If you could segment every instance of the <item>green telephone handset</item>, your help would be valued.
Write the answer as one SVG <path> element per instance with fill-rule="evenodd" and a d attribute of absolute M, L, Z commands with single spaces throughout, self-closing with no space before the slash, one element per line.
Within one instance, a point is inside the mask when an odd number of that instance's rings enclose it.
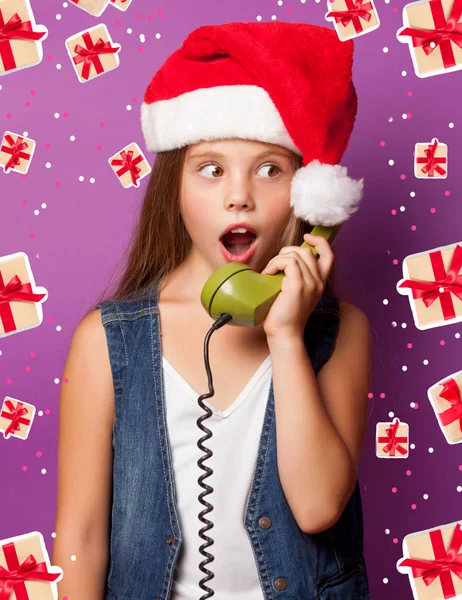
<path fill-rule="evenodd" d="M 208 314 L 216 320 L 224 313 L 228 313 L 233 317 L 229 324 L 239 326 L 256 327 L 263 322 L 281 290 L 282 277 L 286 274 L 282 271 L 275 274 L 261 274 L 250 269 L 245 263 L 237 262 L 229 262 L 214 272 L 206 282 L 201 293 L 201 302 Z M 328 241 L 332 234 L 333 228 L 320 225 L 315 225 L 310 234 L 324 236 Z M 315 257 L 319 254 L 313 246 L 303 242 L 300 247 L 310 247 Z"/>

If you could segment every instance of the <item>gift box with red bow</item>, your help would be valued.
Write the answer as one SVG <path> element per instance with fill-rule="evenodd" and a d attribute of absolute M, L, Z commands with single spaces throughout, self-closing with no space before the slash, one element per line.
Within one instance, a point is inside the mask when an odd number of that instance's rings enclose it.
<path fill-rule="evenodd" d="M 70 0 L 72 4 L 93 15 L 94 16 L 100 16 L 104 11 L 108 5 L 109 0 Z"/>
<path fill-rule="evenodd" d="M 120 44 L 113 44 L 108 30 L 105 24 L 101 24 L 86 30 L 82 31 L 66 39 L 65 44 L 69 55 L 80 82 L 84 83 L 118 67 L 119 63 L 119 59 L 118 54 L 121 48 Z"/>
<path fill-rule="evenodd" d="M 3 168 L 5 173 L 16 171 L 22 174 L 27 174 L 35 149 L 36 145 L 34 140 L 19 135 L 10 131 L 6 131 L 0 144 L 0 164 Z"/>
<path fill-rule="evenodd" d="M 421 78 L 454 71 L 462 69 L 462 0 L 421 0 L 408 4 L 403 9 L 403 20 L 404 26 L 397 31 L 397 39 L 404 43 L 408 43 L 416 75 Z"/>
<path fill-rule="evenodd" d="M 409 425 L 404 422 L 400 422 L 397 417 L 393 423 L 389 422 L 378 422 L 376 426 L 376 456 L 380 458 L 407 458 L 409 454 Z"/>
<path fill-rule="evenodd" d="M 51 566 L 48 553 L 42 534 L 36 530 L 29 533 L 5 539 L 0 540 L 0 598 L 12 600 L 57 600 L 58 596 L 57 587 L 57 582 L 63 578 L 63 570 L 58 566 Z"/>
<path fill-rule="evenodd" d="M 110 0 L 110 4 L 116 8 L 122 11 L 124 11 L 128 8 L 132 1 L 133 0 Z"/>
<path fill-rule="evenodd" d="M 408 574 L 414 600 L 437 600 L 462 598 L 462 530 L 459 522 L 452 523 L 406 535 L 402 543 L 403 557 L 398 560 L 396 566 L 398 571 L 403 574 Z"/>
<path fill-rule="evenodd" d="M 0 338 L 39 326 L 43 319 L 42 303 L 48 299 L 48 292 L 44 287 L 35 285 L 34 277 L 30 265 L 28 256 L 23 251 L 9 255 L 0 256 Z"/>
<path fill-rule="evenodd" d="M 370 32 L 376 29 L 380 26 L 379 16 L 374 5 L 373 0 L 327 0 L 328 11 L 325 15 L 325 19 L 333 23 L 338 36 L 341 41 L 345 41 Z"/>
<path fill-rule="evenodd" d="M 462 320 L 462 243 L 445 246 L 407 256 L 403 262 L 403 279 L 399 280 L 396 287 L 398 292 L 403 295 L 408 295 L 415 325 L 419 329 L 423 330 L 435 327 L 457 323 Z"/>
<path fill-rule="evenodd" d="M 427 390 L 427 395 L 435 413 L 441 430 L 446 439 L 449 444 L 456 444 L 462 442 L 462 371 L 458 371 L 450 376 L 443 379 L 432 386 Z"/>
<path fill-rule="evenodd" d="M 42 43 L 49 33 L 44 25 L 36 25 L 33 12 L 31 8 L 29 0 L 1 0 L 0 5 L 0 75 L 4 75 L 24 68 L 31 67 L 41 62 L 43 57 Z"/>
<path fill-rule="evenodd" d="M 151 168 L 143 153 L 137 144 L 134 142 L 127 146 L 108 160 L 109 163 L 119 179 L 123 187 L 127 188 L 133 186 L 138 187 L 140 180 L 151 172 Z"/>
<path fill-rule="evenodd" d="M 20 438 L 24 440 L 28 437 L 36 411 L 34 405 L 6 396 L 4 400 L 3 404 L 0 410 L 0 432 L 3 432 L 5 440 L 11 436 Z"/>
<path fill-rule="evenodd" d="M 447 144 L 439 142 L 437 138 L 433 138 L 431 143 L 416 143 L 415 148 L 414 173 L 417 178 L 445 179 L 447 176 L 447 163 L 448 151 Z"/>

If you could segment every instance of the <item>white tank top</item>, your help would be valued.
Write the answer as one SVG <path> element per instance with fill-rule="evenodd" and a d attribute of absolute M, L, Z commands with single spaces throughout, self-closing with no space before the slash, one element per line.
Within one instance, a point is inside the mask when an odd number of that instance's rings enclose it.
<path fill-rule="evenodd" d="M 203 481 L 215 490 L 203 498 L 214 507 L 205 517 L 215 525 L 205 533 L 215 542 L 205 550 L 216 558 L 205 566 L 215 575 L 206 583 L 220 600 L 264 600 L 252 547 L 244 527 L 244 511 L 253 476 L 272 374 L 271 356 L 269 354 L 234 402 L 224 411 L 217 410 L 207 400 L 203 401 L 214 413 L 203 423 L 214 435 L 203 444 L 214 453 L 203 465 L 213 469 L 213 473 Z M 197 401 L 199 396 L 208 393 L 208 389 L 195 391 L 179 374 L 164 356 L 163 365 L 168 433 L 172 452 L 173 468 L 183 543 L 174 573 L 171 600 L 197 600 L 207 593 L 197 584 L 207 575 L 199 569 L 199 563 L 207 558 L 199 552 L 199 547 L 207 542 L 197 534 L 205 525 L 197 515 L 206 508 L 198 499 L 198 495 L 206 490 L 198 484 L 197 478 L 207 473 L 196 464 L 204 454 L 197 445 L 197 440 L 206 434 L 197 426 L 197 419 L 205 413 Z"/>

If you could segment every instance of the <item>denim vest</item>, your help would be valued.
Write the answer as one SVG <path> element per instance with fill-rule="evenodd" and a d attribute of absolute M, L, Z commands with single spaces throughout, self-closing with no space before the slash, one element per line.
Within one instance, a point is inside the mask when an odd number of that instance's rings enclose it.
<path fill-rule="evenodd" d="M 105 330 L 113 379 L 116 417 L 113 432 L 113 466 L 112 517 L 109 560 L 104 600 L 166 600 L 170 598 L 175 566 L 182 544 L 171 452 L 166 422 L 159 312 L 156 296 L 148 293 L 143 299 L 104 302 L 98 305 Z M 274 394 L 272 378 L 270 387 L 251 488 L 247 499 L 243 524 L 252 547 L 265 600 L 370 600 L 363 548 L 363 523 L 361 498 L 358 482 L 339 520 L 327 530 L 314 534 L 304 533 L 299 527 L 286 500 L 278 474 Z M 340 318 L 338 300 L 335 296 L 323 295 L 308 320 L 305 329 L 305 343 L 316 375 L 332 354 Z M 214 545 L 209 550 L 214 555 L 221 550 Z M 198 582 L 206 575 L 198 569 Z M 213 589 L 213 578 L 206 583 Z M 213 562 L 207 566 L 213 573 Z M 198 484 L 198 494 L 204 490 Z"/>

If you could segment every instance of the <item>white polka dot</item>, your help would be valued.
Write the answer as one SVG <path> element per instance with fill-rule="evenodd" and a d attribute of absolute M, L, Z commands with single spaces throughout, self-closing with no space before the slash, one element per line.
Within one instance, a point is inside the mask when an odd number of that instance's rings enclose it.
<path fill-rule="evenodd" d="M 84 181 L 84 177 L 83 176 L 79 176 L 79 181 L 82 181 L 80 182 Z"/>
<path fill-rule="evenodd" d="M 75 141 L 75 139 L 76 139 L 74 135 L 71 135 L 70 137 L 70 141 Z"/>
<path fill-rule="evenodd" d="M 38 216 L 40 213 L 40 211 L 36 209 L 34 211 L 34 215 Z"/>
<path fill-rule="evenodd" d="M 129 111 L 133 108 L 132 107 L 131 105 L 127 105 L 126 108 L 127 111 Z"/>
<path fill-rule="evenodd" d="M 54 532 L 52 532 L 51 535 L 52 538 L 56 538 L 56 533 Z"/>
<path fill-rule="evenodd" d="M 262 16 L 260 15 L 259 14 L 256 18 L 257 21 L 262 21 Z"/>
<path fill-rule="evenodd" d="M 456 488 L 458 492 L 461 492 L 462 490 L 462 486 L 458 485 L 460 486 L 456 486 L 458 487 Z"/>
<path fill-rule="evenodd" d="M 63 2 L 63 7 L 66 8 L 68 7 L 68 3 L 67 2 Z"/>
<path fill-rule="evenodd" d="M 283 0 L 278 0 L 278 3 L 276 3 L 280 6 L 284 5 L 283 4 Z M 304 0 L 302 0 L 302 3 L 304 3 Z"/>
<path fill-rule="evenodd" d="M 384 53 L 388 53 L 388 47 L 384 47 L 383 50 Z"/>
<path fill-rule="evenodd" d="M 61 14 L 56 14 L 56 20 L 61 20 Z"/>
<path fill-rule="evenodd" d="M 0 90 L 2 90 L 2 85 L 0 85 Z"/>
<path fill-rule="evenodd" d="M 389 535 L 390 533 L 390 529 L 385 529 L 385 534 Z"/>
<path fill-rule="evenodd" d="M 127 31 L 128 34 L 131 34 L 132 33 L 132 29 L 130 28 L 128 28 Z"/>
<path fill-rule="evenodd" d="M 394 160 L 392 159 L 391 158 L 388 162 L 389 165 L 392 166 L 394 165 Z"/>
<path fill-rule="evenodd" d="M 91 182 L 89 183 L 93 183 L 91 184 L 95 183 L 95 178 L 91 177 L 89 181 Z"/>
<path fill-rule="evenodd" d="M 383 578 L 383 583 L 387 584 L 389 582 L 388 578 Z"/>
<path fill-rule="evenodd" d="M 393 327 L 397 327 L 397 325 L 396 321 L 392 321 L 392 323 L 391 323 Z"/>
<path fill-rule="evenodd" d="M 56 119 L 60 117 L 60 114 L 56 112 L 55 114 L 54 112 L 54 116 Z"/>
<path fill-rule="evenodd" d="M 392 418 L 394 417 L 394 413 L 390 411 L 388 414 L 389 417 Z"/>
<path fill-rule="evenodd" d="M 415 402 L 411 402 L 410 405 L 411 408 L 414 408 L 415 406 Z"/>
<path fill-rule="evenodd" d="M 27 131 L 24 131 L 23 133 L 23 137 L 28 137 L 28 135 L 29 135 Z"/>
<path fill-rule="evenodd" d="M 401 326 L 403 329 L 407 328 L 407 325 L 404 321 L 401 325 Z"/>
<path fill-rule="evenodd" d="M 139 38 L 141 43 L 144 43 L 146 38 L 145 39 L 145 35 L 144 34 L 140 34 Z"/>
<path fill-rule="evenodd" d="M 47 474 L 45 473 L 47 472 L 45 468 L 43 468 L 42 470 L 41 468 L 41 473 L 43 474 Z"/>
<path fill-rule="evenodd" d="M 402 116 L 403 119 L 407 119 L 407 114 L 405 113 L 403 113 Z"/>
<path fill-rule="evenodd" d="M 40 410 L 37 412 L 38 416 L 43 416 L 43 412 L 44 411 Z"/>
<path fill-rule="evenodd" d="M 42 209 L 45 209 L 47 207 L 46 203 L 42 203 L 41 206 Z"/>
<path fill-rule="evenodd" d="M 404 69 L 401 73 L 402 76 L 406 76 L 407 74 L 407 73 Z"/>
<path fill-rule="evenodd" d="M 423 364 L 427 366 L 429 363 L 428 359 L 424 359 L 423 362 Z"/>
<path fill-rule="evenodd" d="M 72 555 L 71 558 L 72 561 L 76 561 L 76 555 Z"/>
<path fill-rule="evenodd" d="M 452 123 L 449 123 L 449 128 L 454 128 L 454 123 L 450 122 Z"/>
<path fill-rule="evenodd" d="M 415 197 L 415 195 L 416 195 L 414 191 L 411 191 L 410 194 L 411 197 Z"/>
<path fill-rule="evenodd" d="M 402 367 L 402 371 L 407 371 L 407 366 L 403 365 Z"/>
<path fill-rule="evenodd" d="M 405 207 L 403 206 L 400 207 L 400 212 L 404 212 L 405 211 Z"/>
<path fill-rule="evenodd" d="M 410 449 L 415 449 L 415 444 L 413 443 L 410 444 Z"/>
<path fill-rule="evenodd" d="M 455 336 L 456 339 L 459 339 L 460 337 L 460 333 L 456 333 Z"/>
<path fill-rule="evenodd" d="M 430 42 L 430 46 L 431 48 L 435 48 L 436 46 L 435 42 L 431 41 L 433 42 Z"/>
<path fill-rule="evenodd" d="M 56 327 L 56 331 L 61 331 L 62 329 L 63 328 L 59 325 L 57 326 Z"/>
<path fill-rule="evenodd" d="M 384 305 L 388 305 L 389 302 L 388 299 L 384 299 L 383 302 Z"/>
<path fill-rule="evenodd" d="M 434 450 L 431 446 L 428 450 L 429 453 L 433 453 L 434 451 Z"/>
<path fill-rule="evenodd" d="M 45 168 L 51 168 L 51 166 L 52 166 L 50 162 L 47 162 L 45 166 L 47 167 Z"/>
<path fill-rule="evenodd" d="M 388 120 L 388 122 L 392 122 L 393 121 L 393 117 L 389 117 Z"/>
<path fill-rule="evenodd" d="M 161 37 L 161 35 L 162 34 L 159 33 L 155 34 L 155 38 L 158 39 L 162 38 Z"/>
<path fill-rule="evenodd" d="M 58 384 L 60 382 L 59 378 L 55 378 L 54 381 L 55 384 Z"/>
<path fill-rule="evenodd" d="M 56 69 L 59 70 L 62 68 L 62 65 L 58 63 L 56 66 Z"/>
<path fill-rule="evenodd" d="M 429 497 L 430 496 L 426 493 L 424 494 L 423 495 L 423 499 L 427 500 Z"/>

